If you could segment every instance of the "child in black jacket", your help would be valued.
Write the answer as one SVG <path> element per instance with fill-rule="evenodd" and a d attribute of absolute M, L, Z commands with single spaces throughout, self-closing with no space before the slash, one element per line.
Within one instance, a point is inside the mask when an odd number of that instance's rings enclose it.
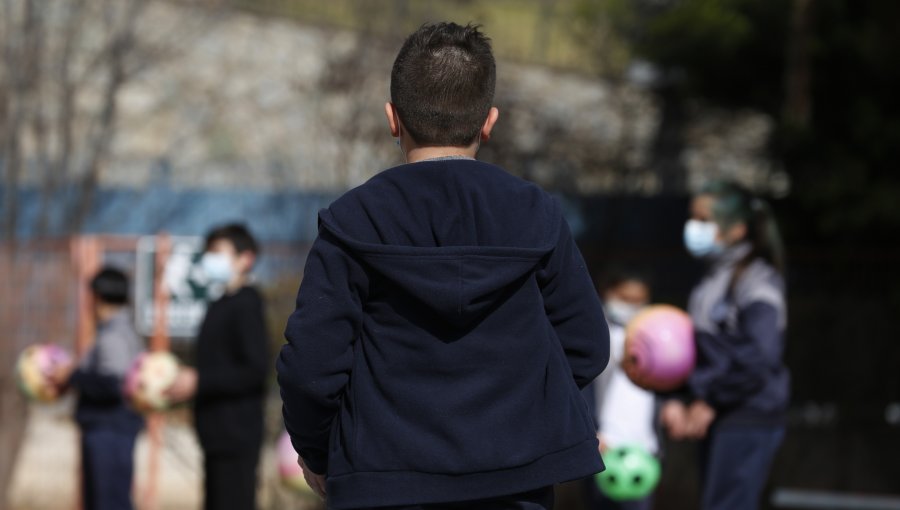
<path fill-rule="evenodd" d="M 336 509 L 460 502 L 465 507 L 551 508 L 554 483 L 581 478 L 603 470 L 592 418 L 579 391 L 605 368 L 609 353 L 608 331 L 599 300 L 558 204 L 542 189 L 474 158 L 481 141 L 488 139 L 499 113 L 492 105 L 496 69 L 488 40 L 476 27 L 442 23 L 424 26 L 407 39 L 395 61 L 391 77 L 391 101 L 385 108 L 392 135 L 397 137 L 408 163 L 388 170 L 341 197 L 319 215 L 319 234 L 309 254 L 295 310 L 287 323 L 285 344 L 277 365 L 287 427 L 311 485 Z"/>
<path fill-rule="evenodd" d="M 204 509 L 209 510 L 252 510 L 256 508 L 257 469 L 263 439 L 265 384 L 271 367 L 262 296 L 247 280 L 258 253 L 258 245 L 247 228 L 239 223 L 217 227 L 207 235 L 205 253 L 201 262 L 207 277 L 225 287 L 224 294 L 209 305 L 198 335 L 196 347 L 196 369 L 183 368 L 169 393 L 175 401 L 194 397 L 194 418 L 199 441 L 204 453 Z"/>

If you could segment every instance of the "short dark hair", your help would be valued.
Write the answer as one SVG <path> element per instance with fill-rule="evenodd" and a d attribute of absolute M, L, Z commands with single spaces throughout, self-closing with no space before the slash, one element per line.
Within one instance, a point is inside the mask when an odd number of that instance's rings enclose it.
<path fill-rule="evenodd" d="M 245 225 L 237 223 L 233 223 L 217 227 L 209 232 L 206 237 L 204 250 L 208 251 L 215 242 L 223 239 L 229 241 L 234 247 L 237 253 L 251 252 L 255 255 L 259 255 L 259 248 L 257 242 Z"/>
<path fill-rule="evenodd" d="M 627 282 L 635 282 L 643 284 L 650 290 L 652 283 L 652 279 L 649 273 L 645 269 L 637 267 L 624 265 L 612 265 L 605 271 L 605 275 L 601 281 L 599 286 L 601 292 L 607 292 Z"/>
<path fill-rule="evenodd" d="M 90 288 L 95 297 L 101 301 L 110 304 L 123 305 L 128 302 L 129 292 L 129 284 L 127 275 L 122 271 L 116 268 L 106 266 L 99 271 L 90 281 Z"/>
<path fill-rule="evenodd" d="M 424 25 L 406 39 L 393 64 L 390 88 L 391 99 L 405 128 L 416 143 L 422 146 L 467 146 L 475 141 L 492 107 L 496 78 L 495 63 L 489 38 L 479 31 L 479 26 L 470 24 L 463 26 L 448 22 Z"/>

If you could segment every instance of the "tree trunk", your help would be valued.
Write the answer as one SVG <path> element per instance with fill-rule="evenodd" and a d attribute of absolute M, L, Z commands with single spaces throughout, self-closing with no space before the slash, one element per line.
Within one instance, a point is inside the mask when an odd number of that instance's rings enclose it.
<path fill-rule="evenodd" d="M 804 130 L 809 127 L 812 114 L 811 87 L 812 75 L 810 61 L 813 0 L 793 0 L 793 10 L 791 22 L 791 28 L 788 34 L 786 67 L 785 74 L 785 102 L 783 112 L 784 119 L 787 125 L 797 129 Z"/>

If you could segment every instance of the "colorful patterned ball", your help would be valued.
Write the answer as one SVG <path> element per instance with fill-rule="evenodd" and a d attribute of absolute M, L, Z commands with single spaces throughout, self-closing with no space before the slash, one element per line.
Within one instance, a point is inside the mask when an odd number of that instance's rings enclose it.
<path fill-rule="evenodd" d="M 142 353 L 133 362 L 125 378 L 123 393 L 135 409 L 141 412 L 148 412 L 162 410 L 168 407 L 170 403 L 165 393 L 173 384 L 179 371 L 179 363 L 176 357 L 169 352 L 159 351 Z"/>
<path fill-rule="evenodd" d="M 63 348 L 54 344 L 45 343 L 28 346 L 20 355 L 16 364 L 16 377 L 20 390 L 30 399 L 42 402 L 49 402 L 55 400 L 58 396 L 58 392 L 51 379 L 51 375 L 59 368 L 72 363 L 72 356 Z"/>

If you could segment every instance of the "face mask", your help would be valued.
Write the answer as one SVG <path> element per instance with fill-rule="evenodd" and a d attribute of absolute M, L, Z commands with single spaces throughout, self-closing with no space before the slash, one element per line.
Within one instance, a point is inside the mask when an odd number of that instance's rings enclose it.
<path fill-rule="evenodd" d="M 232 258 L 228 255 L 224 253 L 216 253 L 210 252 L 203 255 L 201 259 L 201 266 L 205 275 L 210 283 L 218 283 L 222 284 L 230 282 L 234 275 L 234 270 L 232 264 Z"/>
<path fill-rule="evenodd" d="M 715 222 L 691 219 L 686 222 L 684 230 L 684 243 L 687 250 L 696 258 L 701 258 L 716 254 L 722 251 L 722 246 L 715 240 L 718 233 L 718 227 Z"/>
<path fill-rule="evenodd" d="M 610 299 L 605 304 L 604 309 L 609 320 L 617 324 L 626 325 L 642 308 L 642 306 L 615 299 Z"/>

